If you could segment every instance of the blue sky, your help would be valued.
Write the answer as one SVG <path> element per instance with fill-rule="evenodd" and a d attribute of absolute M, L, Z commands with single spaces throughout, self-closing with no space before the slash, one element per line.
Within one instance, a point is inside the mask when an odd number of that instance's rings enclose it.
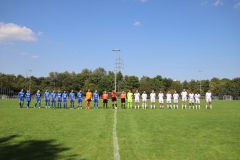
<path fill-rule="evenodd" d="M 32 70 L 31 74 L 37 77 L 43 76 L 47 76 L 50 71 L 62 72 L 66 71 L 79 73 L 85 68 L 93 70 L 99 67 L 103 67 L 108 71 L 114 70 L 114 65 L 116 54 L 112 49 L 120 49 L 119 54 L 124 63 L 122 71 L 123 75 L 135 75 L 140 78 L 143 76 L 155 77 L 157 75 L 182 81 L 194 79 L 211 79 L 212 77 L 233 79 L 231 78 L 240 77 L 240 0 L 60 0 L 0 0 L 0 72 L 8 74 L 21 74 L 25 76 L 28 70 Z"/>

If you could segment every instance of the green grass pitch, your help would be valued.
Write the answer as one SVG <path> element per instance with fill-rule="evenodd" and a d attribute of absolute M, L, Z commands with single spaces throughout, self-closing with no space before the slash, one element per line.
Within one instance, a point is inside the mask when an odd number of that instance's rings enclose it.
<path fill-rule="evenodd" d="M 130 160 L 141 159 L 145 160 L 160 159 L 187 159 L 191 160 L 196 159 L 220 159 L 224 160 L 229 159 L 240 159 L 240 101 L 213 101 L 213 110 L 205 109 L 203 99 L 200 111 L 195 109 L 178 110 L 168 109 L 160 109 L 157 102 L 157 109 L 149 109 L 149 104 L 147 110 L 139 109 L 140 110 L 117 109 L 117 126 L 116 130 L 118 139 L 120 159 L 125 160 Z M 114 159 L 113 127 L 115 110 L 111 108 L 111 101 L 106 109 L 101 109 L 102 102 L 99 103 L 100 109 L 92 109 L 88 110 L 84 109 L 76 109 L 77 103 L 75 103 L 75 109 L 67 109 L 59 109 L 33 108 L 34 102 L 31 102 L 31 107 L 27 109 L 25 105 L 21 110 L 18 104 L 18 100 L 0 100 L 0 159 L 12 160 L 17 159 L 23 160 L 28 159 L 40 160 L 45 159 L 78 159 L 87 160 L 96 159 L 103 160 Z M 120 106 L 120 101 L 117 105 Z"/>

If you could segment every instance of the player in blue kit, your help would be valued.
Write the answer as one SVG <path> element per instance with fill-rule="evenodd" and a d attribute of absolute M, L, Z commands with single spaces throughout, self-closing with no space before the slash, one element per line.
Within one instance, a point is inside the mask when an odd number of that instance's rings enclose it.
<path fill-rule="evenodd" d="M 64 89 L 63 95 L 62 93 L 62 97 L 64 105 L 64 109 L 67 109 L 67 103 L 68 95 Z"/>
<path fill-rule="evenodd" d="M 37 105 L 38 104 L 39 104 L 39 108 L 41 108 L 41 94 L 39 89 L 35 95 L 36 101 L 34 109 L 36 107 Z"/>
<path fill-rule="evenodd" d="M 21 89 L 21 90 L 18 94 L 19 100 L 19 104 L 20 108 L 22 108 L 24 103 L 24 96 L 25 92 L 24 94 L 23 89 Z"/>
<path fill-rule="evenodd" d="M 78 109 L 81 108 L 82 110 L 82 91 L 80 90 L 77 95 L 78 101 Z"/>
<path fill-rule="evenodd" d="M 52 109 L 54 107 L 55 109 L 56 105 L 56 94 L 54 89 L 53 92 L 51 94 L 51 103 L 52 101 L 51 105 Z"/>
<path fill-rule="evenodd" d="M 26 99 L 26 106 L 28 109 L 30 104 L 31 98 L 31 93 L 29 91 L 28 89 L 25 95 Z"/>
<path fill-rule="evenodd" d="M 59 89 L 57 94 L 58 102 L 58 108 L 61 108 L 62 96 L 62 94 Z"/>
<path fill-rule="evenodd" d="M 70 95 L 69 93 L 70 103 L 70 109 L 74 109 L 74 106 L 75 94 L 72 89 Z"/>
<path fill-rule="evenodd" d="M 94 109 L 98 109 L 98 107 L 99 95 L 97 91 L 96 89 L 95 92 L 93 95 L 94 105 Z"/>
<path fill-rule="evenodd" d="M 47 88 L 44 94 L 45 104 L 45 108 L 49 107 L 50 109 L 50 93 Z"/>

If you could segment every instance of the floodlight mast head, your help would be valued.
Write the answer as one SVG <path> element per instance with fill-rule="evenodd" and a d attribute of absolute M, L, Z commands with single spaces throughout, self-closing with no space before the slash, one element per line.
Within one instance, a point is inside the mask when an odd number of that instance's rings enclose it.
<path fill-rule="evenodd" d="M 113 49 L 112 51 L 116 52 L 121 51 L 120 49 Z"/>
<path fill-rule="evenodd" d="M 117 91 L 116 88 L 116 76 L 117 72 L 115 68 L 114 81 L 115 85 L 114 89 L 115 87 L 115 91 Z M 114 49 L 111 51 L 116 52 L 116 56 L 117 56 L 117 52 L 121 51 L 119 50 L 121 49 Z M 117 65 L 117 64 L 116 63 L 116 65 Z M 116 68 L 117 68 L 117 67 L 116 66 Z"/>

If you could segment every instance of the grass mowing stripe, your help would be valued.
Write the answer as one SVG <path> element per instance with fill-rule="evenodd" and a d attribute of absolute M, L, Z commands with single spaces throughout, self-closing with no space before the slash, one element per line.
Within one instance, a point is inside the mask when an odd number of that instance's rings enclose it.
<path fill-rule="evenodd" d="M 119 153 L 122 159 L 130 160 L 135 159 L 197 159 L 221 159 L 225 160 L 230 159 L 239 159 L 240 155 L 240 117 L 239 109 L 240 105 L 240 101 L 213 101 L 213 109 L 205 110 L 205 102 L 201 100 L 201 110 L 188 109 L 184 110 L 180 109 L 176 110 L 170 109 L 159 109 L 158 99 L 156 101 L 157 110 L 149 109 L 145 110 L 141 109 L 118 109 L 116 115 L 116 133 L 119 146 Z M 101 109 L 95 110 L 77 109 L 47 109 L 43 108 L 39 109 L 33 109 L 34 103 L 31 103 L 31 108 L 27 108 L 19 109 L 17 100 L 0 100 L 0 115 L 1 119 L 0 124 L 0 155 L 1 159 L 44 159 L 48 160 L 57 159 L 96 159 L 101 160 L 110 159 L 114 159 L 113 129 L 115 110 L 111 109 Z M 120 105 L 120 99 L 117 104 Z M 83 106 L 86 104 L 84 100 Z M 180 106 L 182 101 L 179 101 Z"/>
<path fill-rule="evenodd" d="M 113 110 L 93 109 L 89 110 L 83 109 L 54 109 L 38 108 L 34 109 L 32 105 L 29 109 L 24 108 L 20 109 L 17 104 L 17 100 L 0 100 L 0 118 L 1 116 L 0 126 L 1 130 L 0 135 L 0 155 L 1 159 L 69 159 L 89 159 L 87 160 L 96 159 L 100 160 L 109 159 L 114 159 L 113 154 L 112 136 L 114 115 Z"/>
<path fill-rule="evenodd" d="M 239 113 L 240 101 L 213 101 L 214 106 L 212 110 L 203 108 L 199 110 L 188 109 L 184 110 L 180 109 L 176 110 L 170 109 L 165 109 L 161 110 L 159 109 L 153 110 L 149 109 L 145 110 L 118 110 L 118 141 L 120 148 L 120 154 L 122 159 L 205 159 L 239 159 L 240 155 L 239 137 L 240 125 Z M 204 102 L 202 104 L 204 107 Z"/>
<path fill-rule="evenodd" d="M 119 149 L 118 141 L 116 128 L 117 126 L 117 111 L 116 109 L 114 113 L 114 117 L 113 132 L 113 136 L 114 150 L 114 160 L 120 160 Z"/>

